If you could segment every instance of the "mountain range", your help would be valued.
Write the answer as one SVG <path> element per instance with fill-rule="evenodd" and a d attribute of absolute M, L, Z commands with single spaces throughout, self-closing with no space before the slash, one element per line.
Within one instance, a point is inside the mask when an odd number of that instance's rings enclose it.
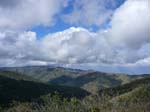
<path fill-rule="evenodd" d="M 30 79 L 45 83 L 67 86 L 76 87 L 78 87 L 90 92 L 95 93 L 101 89 L 106 88 L 115 87 L 124 84 L 128 83 L 134 80 L 149 76 L 148 74 L 146 75 L 131 75 L 123 74 L 105 73 L 92 70 L 84 71 L 84 70 L 65 68 L 61 67 L 43 66 L 28 66 L 26 67 L 19 67 L 3 68 L 3 70 L 4 70 L 21 74 L 21 76 L 28 77 L 26 76 L 30 77 Z"/>
<path fill-rule="evenodd" d="M 78 103 L 84 105 L 83 101 L 89 98 L 90 99 L 84 108 L 86 108 L 91 105 L 96 106 L 97 102 L 104 105 L 109 103 L 114 105 L 114 102 L 124 102 L 131 104 L 138 106 L 140 102 L 143 106 L 146 105 L 146 107 L 140 107 L 140 109 L 147 108 L 150 100 L 150 74 L 137 75 L 117 74 L 110 73 L 106 73 L 90 70 L 86 71 L 77 69 L 72 69 L 60 67 L 40 66 L 29 66 L 27 67 L 19 67 L 1 68 L 0 71 L 0 107 L 6 109 L 11 109 L 16 108 L 11 106 L 13 102 L 17 102 L 17 104 L 21 105 L 21 109 L 23 105 L 24 106 L 23 102 L 29 102 L 33 105 L 32 109 L 28 106 L 24 108 L 31 110 L 26 112 L 30 112 L 34 108 L 34 103 L 41 105 L 43 104 L 41 98 L 47 99 L 47 96 L 52 95 L 58 94 L 62 98 L 72 99 L 70 100 L 61 100 L 54 96 L 55 101 L 50 103 L 56 103 L 59 107 L 61 101 L 65 108 L 72 109 L 63 104 L 64 101 L 70 103 L 76 101 L 73 97 L 81 100 L 77 100 Z M 98 100 L 97 96 L 103 99 L 108 97 L 109 99 L 104 102 L 96 101 Z M 44 108 L 50 104 L 48 103 L 42 108 Z M 132 105 L 129 109 L 133 110 Z M 125 107 L 118 107 L 123 109 Z M 50 102 L 48 99 L 46 102 Z M 96 110 L 91 112 L 97 112 Z M 16 112 L 15 110 L 11 112 Z M 64 112 L 66 111 L 61 111 Z M 92 111 L 87 111 L 90 112 Z"/>

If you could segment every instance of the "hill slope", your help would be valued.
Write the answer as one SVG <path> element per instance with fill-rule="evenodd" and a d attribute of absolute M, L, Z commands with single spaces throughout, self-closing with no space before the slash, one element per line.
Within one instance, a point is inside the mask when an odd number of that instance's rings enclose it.
<path fill-rule="evenodd" d="M 6 70 L 16 72 L 23 74 L 25 74 L 28 76 L 32 77 L 32 78 L 40 81 L 46 83 L 62 85 L 67 86 L 75 87 L 79 87 L 84 89 L 90 92 L 94 93 L 100 90 L 100 89 L 114 87 L 127 83 L 140 78 L 147 77 L 146 75 L 134 75 L 134 76 L 123 74 L 111 74 L 99 72 L 91 71 L 85 71 L 81 70 L 64 68 L 60 67 L 41 66 L 29 66 L 27 67 L 21 67 L 5 68 Z"/>
<path fill-rule="evenodd" d="M 11 71 L 19 73 L 28 75 L 29 76 L 34 77 L 34 78 L 43 82 L 47 82 L 51 80 L 59 77 L 65 75 L 65 76 L 69 76 L 73 78 L 74 77 L 76 77 L 81 74 L 80 73 L 84 72 L 82 70 L 70 69 L 59 67 L 43 66 L 28 66 L 24 67 L 17 67 L 3 68 L 3 70 Z"/>
<path fill-rule="evenodd" d="M 68 99 L 63 100 L 60 98 L 58 97 L 60 96 L 54 97 L 44 96 L 42 102 L 43 103 L 37 102 L 16 103 L 11 107 L 6 109 L 6 111 L 2 108 L 1 112 L 6 112 L 8 109 L 8 112 L 16 112 L 17 109 L 18 111 L 19 112 L 61 112 L 87 112 L 116 112 L 114 111 L 121 112 L 125 112 L 123 111 L 130 112 L 149 112 L 150 108 L 150 78 L 143 78 L 145 79 L 140 79 L 127 84 L 122 85 L 117 87 L 104 89 L 104 91 L 106 95 L 108 91 L 108 94 L 112 92 L 112 97 L 104 96 L 93 95 L 83 98 L 85 99 L 80 100 L 72 98 L 71 100 L 66 100 Z M 117 93 L 118 91 L 119 93 L 119 94 Z"/>
<path fill-rule="evenodd" d="M 111 88 L 106 88 L 102 90 L 99 91 L 100 96 L 101 95 L 106 94 L 110 96 L 114 96 L 113 97 L 125 94 L 131 92 L 136 91 L 136 89 L 139 90 L 139 87 L 141 91 L 141 88 L 148 87 L 149 87 L 150 83 L 150 79 L 148 76 L 147 78 L 139 79 L 136 80 L 126 84 Z"/>
<path fill-rule="evenodd" d="M 117 98 L 119 102 L 129 102 L 127 103 L 132 102 L 150 102 L 150 83 L 148 84 L 139 86 L 129 92 L 122 94 L 119 96 Z"/>
<path fill-rule="evenodd" d="M 3 105 L 11 103 L 13 101 L 30 101 L 36 99 L 38 99 L 40 96 L 49 94 L 53 94 L 57 91 L 58 93 L 64 97 L 73 97 L 82 98 L 87 95 L 89 95 L 89 93 L 84 90 L 80 89 L 81 88 L 69 87 L 53 85 L 49 85 L 41 83 L 31 81 L 17 80 L 9 78 L 4 76 L 0 76 L 0 105 L 4 104 Z"/>
<path fill-rule="evenodd" d="M 4 71 L 0 71 L 0 76 L 2 76 L 13 79 L 20 80 L 34 81 L 36 80 L 34 78 L 27 75 L 24 75 L 20 73 L 12 71 L 8 71 L 2 70 Z"/>

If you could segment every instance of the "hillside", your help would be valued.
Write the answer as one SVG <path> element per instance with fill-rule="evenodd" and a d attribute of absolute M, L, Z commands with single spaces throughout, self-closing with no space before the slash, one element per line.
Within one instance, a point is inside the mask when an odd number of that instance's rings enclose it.
<path fill-rule="evenodd" d="M 116 112 L 114 111 L 121 112 L 149 112 L 150 102 L 150 78 L 146 78 L 142 79 L 139 79 L 135 81 L 117 87 L 104 89 L 100 91 L 106 94 L 100 95 L 102 94 L 96 95 L 92 95 L 85 97 L 83 98 L 85 99 L 77 99 L 72 97 L 71 99 L 64 99 L 62 100 L 58 95 L 50 96 L 46 95 L 42 95 L 42 96 L 40 100 L 41 101 L 43 102 L 37 102 L 37 100 L 29 102 L 25 102 L 21 103 L 20 102 L 16 102 L 11 106 L 8 108 L 1 108 L 1 111 L 4 112 Z M 110 97 L 107 96 L 109 95 Z"/>
<path fill-rule="evenodd" d="M 28 75 L 23 72 L 19 72 L 20 68 L 7 68 L 0 70 L 0 111 L 5 112 L 16 112 L 17 109 L 20 112 L 50 112 L 48 111 L 56 112 L 60 112 L 60 110 L 63 112 L 72 112 L 76 111 L 87 112 L 108 112 L 117 110 L 118 112 L 122 112 L 126 108 L 126 112 L 140 112 L 144 110 L 148 112 L 149 108 L 150 90 L 150 77 L 147 75 L 133 75 L 133 76 L 122 74 L 109 74 L 100 72 L 92 71 L 86 71 L 70 69 L 62 68 L 58 67 L 54 68 L 38 67 L 25 67 L 26 71 L 28 71 L 28 73 L 32 72 L 32 74 Z M 45 81 L 35 77 L 36 75 L 33 71 L 37 71 L 35 73 L 39 70 L 41 70 L 41 73 L 49 73 L 50 78 Z M 98 92 L 98 94 L 91 94 L 85 90 L 91 91 L 90 92 L 94 93 Z M 56 91 L 60 95 L 55 95 Z M 80 89 L 80 87 L 85 89 L 86 90 Z M 46 74 L 42 77 L 48 76 Z M 23 71 L 24 67 L 21 67 Z M 65 86 L 68 85 L 69 87 Z M 64 73 L 62 74 L 58 73 Z"/>
<path fill-rule="evenodd" d="M 4 69 L 13 72 L 17 72 L 32 77 L 32 78 L 45 83 L 55 84 L 74 87 L 79 87 L 84 89 L 90 92 L 95 93 L 101 89 L 106 88 L 114 87 L 131 82 L 131 81 L 145 77 L 147 77 L 147 75 L 134 75 L 134 76 L 123 74 L 115 74 L 105 73 L 93 71 L 86 71 L 75 69 L 64 68 L 60 67 L 42 66 L 29 66 L 25 67 L 18 67 L 6 68 Z"/>
<path fill-rule="evenodd" d="M 54 84 L 67 85 L 79 87 L 83 88 L 91 92 L 93 91 L 95 92 L 100 89 L 106 88 L 119 85 L 123 83 L 121 82 L 123 81 L 119 80 L 112 75 L 102 73 L 98 72 L 91 72 L 87 73 L 83 75 L 81 75 L 75 78 L 72 78 L 68 76 L 62 76 L 58 78 L 51 80 L 50 83 Z"/>
<path fill-rule="evenodd" d="M 149 84 L 143 85 L 141 85 L 130 91 L 120 95 L 120 96 L 117 97 L 117 100 L 120 102 L 129 102 L 127 103 L 132 102 L 150 102 L 150 82 Z"/>
<path fill-rule="evenodd" d="M 115 87 L 111 88 L 106 88 L 102 90 L 101 90 L 98 92 L 100 96 L 101 95 L 106 94 L 110 96 L 114 96 L 113 97 L 121 95 L 127 93 L 131 92 L 138 88 L 139 88 L 143 87 L 141 88 L 146 87 L 148 86 L 149 88 L 150 82 L 150 77 L 148 77 L 146 78 L 138 79 L 129 83 Z"/>
<path fill-rule="evenodd" d="M 68 97 L 66 98 L 73 97 L 82 98 L 90 94 L 84 90 L 77 88 L 73 87 L 69 87 L 53 85 L 49 85 L 41 83 L 31 81 L 19 80 L 12 79 L 4 76 L 0 76 L 0 105 L 4 105 L 12 102 L 13 101 L 29 101 L 37 99 L 41 96 L 49 94 L 55 94 L 53 93 L 57 92 L 64 97 Z"/>
<path fill-rule="evenodd" d="M 36 80 L 34 78 L 27 75 L 24 75 L 20 73 L 12 71 L 8 71 L 2 70 L 4 71 L 0 71 L 0 76 L 2 76 L 13 79 L 20 80 L 34 81 Z"/>
<path fill-rule="evenodd" d="M 3 68 L 3 70 L 11 71 L 16 72 L 27 75 L 33 77 L 38 80 L 42 81 L 43 82 L 47 82 L 51 80 L 59 77 L 65 75 L 65 76 L 76 77 L 81 73 L 83 72 L 82 70 L 70 69 L 59 67 L 43 66 L 27 66 L 25 67 L 17 67 Z"/>

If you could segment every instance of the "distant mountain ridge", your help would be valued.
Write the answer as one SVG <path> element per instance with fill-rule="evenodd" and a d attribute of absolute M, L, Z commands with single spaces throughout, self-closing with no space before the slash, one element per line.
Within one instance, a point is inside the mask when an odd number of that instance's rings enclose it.
<path fill-rule="evenodd" d="M 17 72 L 11 71 L 2 70 L 1 72 L 0 70 L 0 76 L 1 76 L 13 79 L 17 80 L 21 80 L 34 81 L 38 81 L 34 79 L 34 78 L 27 75 L 23 75 L 23 74 Z"/>
<path fill-rule="evenodd" d="M 78 87 L 82 88 L 90 92 L 95 93 L 100 90 L 104 88 L 114 87 L 131 82 L 131 81 L 149 76 L 150 75 L 133 75 L 119 74 L 115 74 L 99 72 L 91 70 L 87 71 L 76 69 L 72 69 L 60 67 L 46 66 L 28 66 L 26 67 L 19 67 L 3 68 L 3 70 L 6 70 L 12 72 L 16 72 L 20 74 L 31 77 L 35 80 L 46 83 L 53 84 L 61 85 L 65 86 Z"/>

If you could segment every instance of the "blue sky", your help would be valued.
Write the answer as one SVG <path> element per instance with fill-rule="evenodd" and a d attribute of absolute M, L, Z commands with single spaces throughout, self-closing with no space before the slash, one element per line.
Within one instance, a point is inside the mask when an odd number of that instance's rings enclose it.
<path fill-rule="evenodd" d="M 10 0 L 12 1 L 6 0 L 0 2 L 0 67 L 9 66 L 16 66 L 39 65 L 49 65 L 53 64 L 58 65 L 62 65 L 68 67 L 73 67 L 85 69 L 93 69 L 108 72 L 139 73 L 150 73 L 149 66 L 150 68 L 150 5 L 149 0 L 57 0 L 39 0 L 38 2 L 35 0 Z"/>
<path fill-rule="evenodd" d="M 96 26 L 98 25 L 85 26 L 80 24 L 69 24 L 63 21 L 59 15 L 64 15 L 72 12 L 73 10 L 73 8 L 74 0 L 69 0 L 68 5 L 68 6 L 64 8 L 58 16 L 56 16 L 55 24 L 52 26 L 47 27 L 40 25 L 33 28 L 30 30 L 36 32 L 37 36 L 39 39 L 43 37 L 49 33 L 53 33 L 55 32 L 62 31 L 69 28 L 73 26 L 76 27 L 84 27 L 94 32 L 95 32 L 101 29 L 105 29 L 109 27 L 109 21 L 110 23 L 111 19 L 109 19 L 104 23 L 99 26 L 100 25 Z M 112 6 L 112 3 L 110 2 L 105 6 L 109 9 L 115 10 L 122 5 L 125 1 L 126 0 L 116 0 L 115 2 L 115 6 Z"/>

